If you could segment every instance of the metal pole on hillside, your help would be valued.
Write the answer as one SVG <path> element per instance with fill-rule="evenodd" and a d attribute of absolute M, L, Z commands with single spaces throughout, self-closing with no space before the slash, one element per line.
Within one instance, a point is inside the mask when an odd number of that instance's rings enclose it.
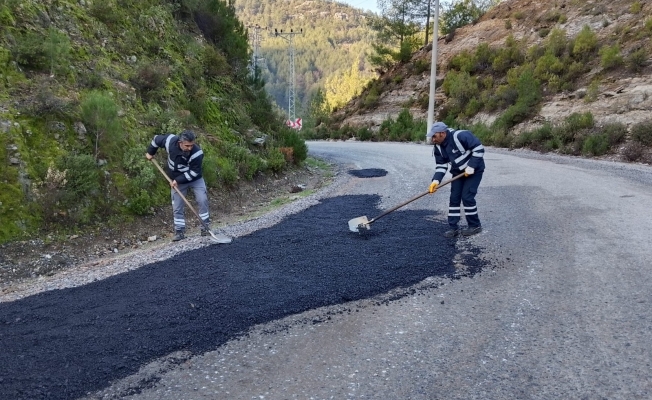
<path fill-rule="evenodd" d="M 288 32 L 279 31 L 275 28 L 274 33 L 274 37 L 280 37 L 287 41 L 289 45 L 289 50 L 288 48 L 290 66 L 289 70 L 288 107 L 288 117 L 289 121 L 294 122 L 296 117 L 295 114 L 295 100 L 296 96 L 295 81 L 295 60 L 294 35 L 303 35 L 303 31 L 301 28 L 299 32 L 294 32 L 292 29 Z"/>
<path fill-rule="evenodd" d="M 431 58 L 431 72 L 430 81 L 429 104 L 427 122 L 427 128 L 426 135 L 429 131 L 433 124 L 435 103 L 436 70 L 437 66 L 437 55 L 438 33 L 439 7 L 439 0 L 435 1 L 435 10 L 433 34 L 433 38 Z"/>

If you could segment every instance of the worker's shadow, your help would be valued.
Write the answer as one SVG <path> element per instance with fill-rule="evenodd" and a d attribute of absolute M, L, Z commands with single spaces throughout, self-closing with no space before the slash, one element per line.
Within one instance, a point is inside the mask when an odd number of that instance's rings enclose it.
<path fill-rule="evenodd" d="M 425 210 L 397 211 L 374 223 L 371 230 L 363 235 L 349 231 L 347 220 L 361 215 L 376 216 L 382 212 L 377 206 L 379 197 L 367 195 L 330 198 L 302 212 L 287 217 L 276 225 L 236 239 L 230 245 L 214 245 L 183 253 L 167 260 L 155 262 L 132 271 L 79 287 L 46 292 L 13 302 L 0 304 L 0 398 L 77 398 L 107 386 L 110 382 L 133 374 L 146 363 L 182 349 L 197 354 L 216 349 L 227 341 L 245 333 L 253 326 L 320 307 L 372 297 L 400 288 L 406 288 L 432 276 L 451 276 L 454 272 L 455 241 L 441 238 L 447 224 L 431 220 L 434 212 Z M 473 274 L 483 268 L 480 260 L 468 260 Z"/>

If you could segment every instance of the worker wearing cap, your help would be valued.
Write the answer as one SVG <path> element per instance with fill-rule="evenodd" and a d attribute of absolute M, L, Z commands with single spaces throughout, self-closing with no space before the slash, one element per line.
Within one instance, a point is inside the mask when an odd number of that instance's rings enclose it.
<path fill-rule="evenodd" d="M 470 236 L 481 232 L 482 228 L 478 213 L 475 197 L 485 168 L 484 159 L 484 148 L 479 139 L 467 130 L 458 130 L 450 129 L 442 122 L 435 122 L 427 134 L 426 143 L 435 145 L 434 152 L 436 163 L 435 172 L 429 187 L 429 192 L 434 193 L 448 170 L 450 163 L 451 173 L 454 176 L 464 173 L 464 177 L 451 182 L 451 191 L 448 214 L 448 222 L 451 229 L 444 233 L 445 237 Z M 462 205 L 464 208 L 464 212 L 468 226 L 462 230 L 459 226 Z"/>
<path fill-rule="evenodd" d="M 151 142 L 145 155 L 147 159 L 151 160 L 160 148 L 166 149 L 168 155 L 167 162 L 167 172 L 170 179 L 175 235 L 172 240 L 176 242 L 185 238 L 185 231 L 184 202 L 175 188 L 185 196 L 188 189 L 192 189 L 199 207 L 199 216 L 204 223 L 201 229 L 201 236 L 206 236 L 210 233 L 207 228 L 210 224 L 209 211 L 209 204 L 206 185 L 202 175 L 203 150 L 195 143 L 196 136 L 194 132 L 189 130 L 185 130 L 178 135 L 168 134 L 155 136 Z"/>

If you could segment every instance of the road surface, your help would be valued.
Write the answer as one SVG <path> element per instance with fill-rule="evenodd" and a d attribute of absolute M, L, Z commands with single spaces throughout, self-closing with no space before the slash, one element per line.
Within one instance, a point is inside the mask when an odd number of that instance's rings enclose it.
<path fill-rule="evenodd" d="M 396 275 L 405 273 L 401 266 L 443 262 L 442 273 L 432 277 L 422 275 L 411 286 L 391 285 L 387 292 L 345 296 L 296 313 L 279 314 L 279 319 L 254 325 L 249 333 L 196 355 L 169 354 L 142 366 L 141 371 L 113 382 L 85 398 L 175 399 L 647 399 L 652 398 L 652 216 L 652 167 L 488 148 L 485 156 L 486 170 L 477 198 L 483 233 L 464 239 L 443 239 L 449 188 L 445 188 L 373 223 L 374 237 L 354 243 L 363 253 L 374 240 L 383 240 L 382 256 L 357 261 L 359 267 L 379 268 L 361 276 L 351 269 L 349 278 L 353 283 L 396 267 Z M 340 205 L 341 226 L 366 209 L 359 199 L 380 199 L 376 213 L 426 190 L 435 168 L 430 146 L 415 144 L 342 142 L 308 142 L 310 154 L 338 164 L 342 175 L 351 170 L 380 169 L 388 172 L 384 177 L 360 178 L 350 175 L 324 200 L 351 199 L 351 211 Z M 331 232 L 321 246 L 306 248 L 327 271 L 328 260 L 341 244 L 360 239 Z M 370 287 L 391 280 L 391 274 L 361 285 Z M 313 222 L 313 231 L 320 231 L 320 222 Z"/>

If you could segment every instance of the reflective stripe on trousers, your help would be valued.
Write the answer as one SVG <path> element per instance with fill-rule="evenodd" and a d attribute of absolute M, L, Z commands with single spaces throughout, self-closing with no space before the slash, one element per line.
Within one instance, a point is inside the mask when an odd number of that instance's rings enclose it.
<path fill-rule="evenodd" d="M 466 220 L 469 227 L 479 227 L 481 224 L 478 214 L 475 197 L 477 193 L 479 185 L 482 179 L 483 172 L 477 172 L 470 176 L 456 180 L 451 183 L 451 192 L 449 205 L 448 220 L 449 225 L 453 226 L 457 226 L 461 218 L 461 211 L 463 207 Z"/>
<path fill-rule="evenodd" d="M 200 179 L 188 183 L 178 184 L 179 191 L 186 197 L 188 192 L 188 189 L 191 188 L 198 206 L 197 209 L 201 219 L 206 222 L 209 222 L 209 215 L 207 189 L 204 179 L 200 177 Z M 185 231 L 185 219 L 184 215 L 185 209 L 185 204 L 183 200 L 172 187 L 171 192 L 175 230 Z"/>

